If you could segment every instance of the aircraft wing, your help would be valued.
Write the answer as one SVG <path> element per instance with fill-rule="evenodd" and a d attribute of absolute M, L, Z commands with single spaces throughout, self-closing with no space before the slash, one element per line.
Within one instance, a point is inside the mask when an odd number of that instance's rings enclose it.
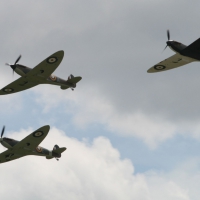
<path fill-rule="evenodd" d="M 50 128 L 48 125 L 47 125 L 38 129 L 26 137 L 18 143 L 11 149 L 9 149 L 5 151 L 0 154 L 0 163 L 8 162 L 9 161 L 20 158 L 21 157 L 29 155 L 32 155 L 32 150 L 35 150 L 37 146 L 41 143 L 48 133 Z"/>
<path fill-rule="evenodd" d="M 39 84 L 35 82 L 32 82 L 31 80 L 26 77 L 20 77 L 20 78 L 16 80 L 0 90 L 0 95 L 4 95 L 13 93 L 25 90 L 35 86 Z"/>
<path fill-rule="evenodd" d="M 62 51 L 59 51 L 53 54 L 44 60 L 35 67 L 29 72 L 25 75 L 29 76 L 27 77 L 39 75 L 42 77 L 48 78 L 55 70 L 58 67 L 62 60 L 64 56 L 64 51 L 60 50 Z"/>
<path fill-rule="evenodd" d="M 23 139 L 13 147 L 14 148 L 12 149 L 20 152 L 21 149 L 22 153 L 24 148 L 27 150 L 35 150 L 35 149 L 44 139 L 47 135 L 49 131 L 50 127 L 51 126 L 47 125 L 45 126 L 44 126 L 38 129 Z"/>
<path fill-rule="evenodd" d="M 160 62 L 149 69 L 148 70 L 147 72 L 150 73 L 152 73 L 164 71 L 176 68 L 187 64 L 196 60 L 179 54 L 178 53 Z"/>
<path fill-rule="evenodd" d="M 28 154 L 21 155 L 16 153 L 16 151 L 10 150 L 9 149 L 5 151 L 0 154 L 0 163 L 8 162 L 9 161 L 20 158 L 21 157 L 25 156 Z"/>

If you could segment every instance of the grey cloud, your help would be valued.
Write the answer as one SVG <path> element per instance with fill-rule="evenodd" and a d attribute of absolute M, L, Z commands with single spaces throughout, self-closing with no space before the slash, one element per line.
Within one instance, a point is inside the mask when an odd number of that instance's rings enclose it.
<path fill-rule="evenodd" d="M 185 1 L 115 1 L 86 1 L 83 5 L 81 1 L 62 1 L 58 4 L 52 1 L 45 3 L 37 1 L 36 4 L 21 1 L 21 3 L 12 5 L 9 3 L 5 3 L 1 13 L 2 37 L 2 53 L 0 57 L 2 64 L 6 61 L 13 61 L 21 52 L 23 57 L 20 62 L 31 67 L 33 67 L 48 55 L 60 49 L 65 49 L 65 57 L 61 65 L 55 73 L 64 78 L 71 74 L 84 76 L 79 88 L 81 84 L 88 87 L 94 86 L 112 101 L 113 105 L 121 112 L 128 113 L 139 111 L 149 115 L 158 115 L 167 120 L 178 121 L 184 120 L 189 121 L 194 119 L 198 120 L 200 111 L 199 106 L 199 71 L 198 67 L 199 63 L 187 65 L 181 68 L 166 72 L 154 74 L 146 74 L 148 68 L 167 57 L 174 54 L 169 49 L 161 54 L 167 40 L 166 33 L 166 29 L 171 29 L 171 38 L 187 44 L 191 43 L 198 38 L 199 28 L 197 25 L 197 19 L 199 15 L 198 6 Z"/>

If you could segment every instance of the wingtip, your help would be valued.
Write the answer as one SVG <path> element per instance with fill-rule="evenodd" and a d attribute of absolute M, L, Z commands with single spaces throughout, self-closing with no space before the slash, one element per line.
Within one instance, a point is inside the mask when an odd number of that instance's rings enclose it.
<path fill-rule="evenodd" d="M 147 70 L 147 73 L 152 73 L 151 70 L 151 68 Z"/>
<path fill-rule="evenodd" d="M 50 125 L 43 125 L 45 126 L 41 127 L 42 128 L 48 129 L 49 132 L 50 128 Z"/>
<path fill-rule="evenodd" d="M 153 68 L 149 68 L 147 71 L 147 73 L 154 73 L 159 71 L 154 71 L 156 70 L 152 67 Z"/>
<path fill-rule="evenodd" d="M 63 56 L 64 56 L 64 50 L 60 50 L 58 51 L 51 55 L 59 54 Z"/>
<path fill-rule="evenodd" d="M 59 52 L 58 50 L 58 53 L 62 53 L 64 56 L 64 50 L 60 50 Z"/>
<path fill-rule="evenodd" d="M 78 76 L 74 78 L 78 79 L 77 80 L 77 82 L 75 83 L 77 83 L 82 80 L 82 77 Z"/>

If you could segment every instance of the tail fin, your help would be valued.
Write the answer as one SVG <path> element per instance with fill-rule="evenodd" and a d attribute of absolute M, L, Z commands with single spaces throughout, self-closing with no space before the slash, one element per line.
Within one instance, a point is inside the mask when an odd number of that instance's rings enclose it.
<path fill-rule="evenodd" d="M 53 153 L 54 152 L 58 154 L 59 154 L 63 153 L 66 149 L 66 147 L 61 147 L 61 148 L 57 145 L 55 145 L 53 149 Z"/>
<path fill-rule="evenodd" d="M 62 89 L 64 90 L 70 88 L 71 88 L 73 91 L 75 87 L 76 89 L 76 83 L 77 83 L 83 78 L 81 77 L 75 77 L 71 74 L 66 81 L 66 85 L 62 85 L 61 88 Z"/>
<path fill-rule="evenodd" d="M 76 82 L 77 83 L 83 78 L 78 76 L 76 77 L 75 77 L 71 74 L 68 78 L 66 82 L 69 83 L 74 84 L 72 85 L 76 86 Z"/>
<path fill-rule="evenodd" d="M 68 78 L 68 80 L 73 79 L 75 77 L 71 74 Z"/>
<path fill-rule="evenodd" d="M 58 145 L 54 145 L 54 147 L 51 153 L 51 155 L 46 156 L 47 159 L 56 158 L 58 161 L 58 158 L 60 158 L 62 153 L 68 148 L 64 147 L 61 147 L 61 149 Z"/>

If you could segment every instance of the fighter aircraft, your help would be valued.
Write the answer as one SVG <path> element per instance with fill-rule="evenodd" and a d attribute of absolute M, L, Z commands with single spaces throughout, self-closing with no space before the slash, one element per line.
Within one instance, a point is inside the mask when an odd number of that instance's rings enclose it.
<path fill-rule="evenodd" d="M 200 38 L 188 46 L 173 40 L 170 40 L 170 33 L 168 29 L 167 31 L 167 35 L 168 39 L 167 44 L 164 50 L 169 46 L 170 48 L 171 49 L 177 53 L 174 55 L 164 60 L 150 68 L 147 72 L 150 73 L 164 71 L 182 66 L 191 62 L 198 61 L 200 61 Z"/>
<path fill-rule="evenodd" d="M 61 148 L 57 145 L 55 145 L 52 151 L 44 148 L 40 146 L 38 146 L 43 140 L 47 135 L 50 129 L 50 128 L 49 124 L 38 129 L 20 141 L 15 140 L 10 138 L 5 138 L 7 137 L 2 138 L 3 135 L 5 130 L 5 125 L 3 128 L 1 134 L 0 143 L 5 147 L 8 149 L 0 154 L 0 163 L 2 163 L 10 161 L 29 155 L 44 156 L 48 159 L 56 158 L 58 160 L 61 156 L 61 155 L 66 149 L 65 147 L 61 147 Z"/>
<path fill-rule="evenodd" d="M 23 65 L 19 64 L 17 64 L 21 58 L 21 55 L 18 57 L 14 64 L 5 63 L 13 69 L 13 73 L 15 72 L 21 76 L 23 76 L 8 85 L 0 90 L 0 95 L 10 94 L 13 93 L 25 90 L 35 86 L 39 84 L 49 84 L 61 86 L 59 87 L 64 90 L 65 89 L 71 88 L 73 91 L 76 86 L 76 83 L 80 81 L 82 78 L 78 76 L 79 77 L 75 77 L 71 74 L 66 81 L 52 74 L 54 70 L 58 67 L 62 60 L 64 56 L 64 51 L 61 50 L 53 54 L 40 63 L 35 67 L 32 69 Z"/>

